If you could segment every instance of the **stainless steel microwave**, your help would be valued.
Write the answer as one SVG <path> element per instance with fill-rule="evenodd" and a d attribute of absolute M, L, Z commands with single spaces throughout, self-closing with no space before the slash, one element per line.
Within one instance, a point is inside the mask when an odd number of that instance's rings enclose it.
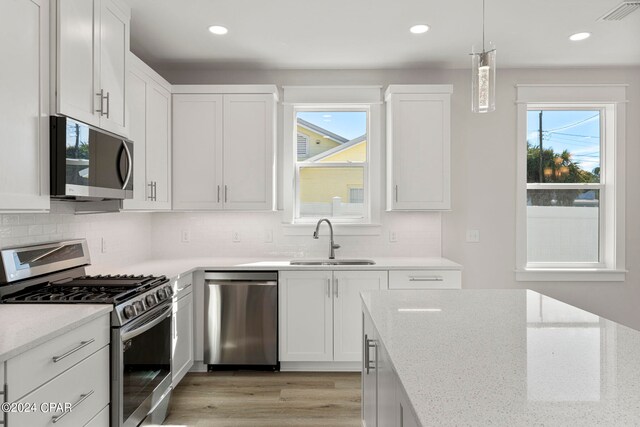
<path fill-rule="evenodd" d="M 133 142 L 113 135 L 67 117 L 52 116 L 50 133 L 51 143 L 50 149 L 51 171 L 51 197 L 77 199 L 129 199 L 133 197 Z"/>

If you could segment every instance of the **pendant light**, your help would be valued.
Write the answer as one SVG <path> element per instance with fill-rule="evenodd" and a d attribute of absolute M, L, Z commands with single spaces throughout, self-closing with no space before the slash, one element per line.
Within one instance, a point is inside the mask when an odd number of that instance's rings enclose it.
<path fill-rule="evenodd" d="M 495 111 L 495 85 L 496 63 L 496 50 L 494 44 L 489 42 L 489 50 L 485 49 L 485 0 L 482 1 L 482 45 L 480 50 L 473 45 L 471 54 L 472 62 L 472 111 L 476 113 L 483 113 Z"/>

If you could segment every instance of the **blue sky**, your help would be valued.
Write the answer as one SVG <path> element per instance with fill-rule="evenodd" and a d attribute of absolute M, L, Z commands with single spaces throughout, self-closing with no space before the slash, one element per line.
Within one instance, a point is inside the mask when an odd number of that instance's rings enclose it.
<path fill-rule="evenodd" d="M 297 117 L 316 125 L 350 140 L 366 134 L 367 128 L 367 113 L 363 111 L 344 111 L 340 112 L 326 111 L 320 112 L 298 112 Z"/>
<path fill-rule="evenodd" d="M 553 148 L 554 152 L 559 153 L 566 149 L 572 154 L 573 161 L 578 162 L 583 170 L 591 171 L 600 165 L 600 130 L 599 111 L 595 110 L 567 111 L 543 111 L 543 148 Z M 528 119 L 527 138 L 530 143 L 539 144 L 539 111 L 528 111 Z"/>

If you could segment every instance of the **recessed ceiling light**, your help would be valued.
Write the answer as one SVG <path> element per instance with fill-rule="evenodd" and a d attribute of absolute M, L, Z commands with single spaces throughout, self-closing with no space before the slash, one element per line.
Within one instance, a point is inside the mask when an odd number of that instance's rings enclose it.
<path fill-rule="evenodd" d="M 579 41 L 584 40 L 590 37 L 592 35 L 588 32 L 579 32 L 581 33 L 576 33 L 571 35 L 569 38 L 572 41 Z"/>
<path fill-rule="evenodd" d="M 209 27 L 209 31 L 214 34 L 219 35 L 223 35 L 228 33 L 228 29 L 227 28 L 223 26 L 214 25 Z"/>
<path fill-rule="evenodd" d="M 410 32 L 414 34 L 422 34 L 428 31 L 429 30 L 429 26 L 424 24 L 417 24 L 419 25 L 415 25 L 410 28 Z"/>

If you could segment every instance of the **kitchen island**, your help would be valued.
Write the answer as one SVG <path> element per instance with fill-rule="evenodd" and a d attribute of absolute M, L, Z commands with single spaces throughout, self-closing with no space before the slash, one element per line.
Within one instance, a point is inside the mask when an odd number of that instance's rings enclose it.
<path fill-rule="evenodd" d="M 364 338 L 365 345 L 363 369 L 363 423 L 366 427 L 476 425 L 533 426 L 640 425 L 640 332 L 636 331 L 536 292 L 524 290 L 430 290 L 426 291 L 383 291 L 363 294 Z"/>

